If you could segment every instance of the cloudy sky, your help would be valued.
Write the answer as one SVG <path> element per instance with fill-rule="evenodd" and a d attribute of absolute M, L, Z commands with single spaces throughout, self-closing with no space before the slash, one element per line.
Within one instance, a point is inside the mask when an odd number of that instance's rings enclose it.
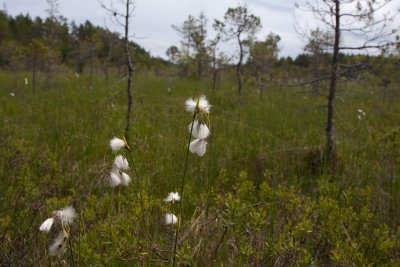
<path fill-rule="evenodd" d="M 224 14 L 229 7 L 234 7 L 239 3 L 246 4 L 251 12 L 261 18 L 263 28 L 256 36 L 262 40 L 270 31 L 280 35 L 281 39 L 280 44 L 281 51 L 280 56 L 295 56 L 303 51 L 304 42 L 295 30 L 295 22 L 309 28 L 313 28 L 312 14 L 299 13 L 295 8 L 295 2 L 303 2 L 303 0 L 244 0 L 240 1 L 234 0 L 136 0 L 136 9 L 131 23 L 132 31 L 132 40 L 138 43 L 153 55 L 165 57 L 166 49 L 172 45 L 179 45 L 179 37 L 170 25 L 179 25 L 186 19 L 189 14 L 196 16 L 202 11 L 209 20 L 210 28 L 214 18 L 222 20 Z M 71 22 L 81 23 L 88 20 L 97 25 L 102 26 L 106 25 L 110 30 L 122 32 L 122 28 L 112 23 L 106 11 L 100 7 L 99 0 L 59 0 L 59 12 Z M 28 13 L 32 16 L 46 17 L 47 0 L 2 0 L 3 4 L 10 15 L 24 14 Z M 234 44 L 226 44 L 224 49 L 231 52 L 234 48 Z M 390 7 L 397 9 L 400 1 Z M 111 0 L 103 0 L 106 4 Z M 120 0 L 113 0 L 117 3 Z"/>

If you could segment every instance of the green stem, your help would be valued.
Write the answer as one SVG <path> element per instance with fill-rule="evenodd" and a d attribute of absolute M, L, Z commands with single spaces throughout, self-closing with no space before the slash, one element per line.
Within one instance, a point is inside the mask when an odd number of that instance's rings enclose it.
<path fill-rule="evenodd" d="M 173 257 L 172 266 L 175 267 L 176 265 L 176 254 L 178 239 L 181 223 L 183 211 L 183 204 L 184 190 L 186 174 L 188 161 L 189 155 L 190 149 L 189 151 L 190 146 L 190 142 L 191 140 L 194 123 L 197 114 L 196 111 L 193 115 L 190 132 L 188 140 L 184 169 L 182 181 L 180 189 L 180 213 L 178 217 L 178 224 L 175 236 L 174 247 Z"/>
<path fill-rule="evenodd" d="M 81 223 L 82 213 L 80 212 L 78 219 L 78 260 L 77 264 L 79 267 L 81 255 L 81 242 L 80 238 L 81 230 Z"/>
<path fill-rule="evenodd" d="M 130 157 L 132 165 L 136 178 L 137 184 L 139 191 L 141 207 L 141 213 L 143 228 L 144 233 L 146 233 L 146 225 L 144 213 L 145 213 L 144 208 L 143 196 L 142 191 L 139 175 L 136 168 L 130 149 L 128 149 L 128 153 Z"/>
<path fill-rule="evenodd" d="M 71 243 L 71 239 L 69 236 L 68 240 L 71 258 L 72 262 L 72 266 L 76 267 L 75 266 L 75 263 L 73 255 L 72 247 Z"/>
<path fill-rule="evenodd" d="M 117 191 L 117 214 L 121 213 L 120 212 L 120 189 L 118 186 Z"/>

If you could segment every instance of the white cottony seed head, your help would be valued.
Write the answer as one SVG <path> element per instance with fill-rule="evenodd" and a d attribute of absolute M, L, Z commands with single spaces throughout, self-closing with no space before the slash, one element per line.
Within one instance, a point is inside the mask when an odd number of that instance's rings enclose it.
<path fill-rule="evenodd" d="M 211 106 L 205 96 L 204 95 L 200 97 L 198 101 L 198 108 L 200 112 L 209 113 L 209 111 L 211 107 Z"/>
<path fill-rule="evenodd" d="M 117 152 L 121 149 L 127 147 L 127 145 L 125 141 L 116 137 L 115 137 L 111 140 L 110 141 L 110 147 L 113 152 Z"/>
<path fill-rule="evenodd" d="M 128 170 L 129 168 L 129 164 L 127 160 L 124 156 L 120 155 L 117 155 L 114 162 L 114 167 L 115 167 L 119 170 Z"/>
<path fill-rule="evenodd" d="M 109 183 L 110 187 L 115 187 L 119 185 L 120 183 L 121 185 L 121 177 L 119 173 L 119 170 L 117 170 L 113 169 L 109 174 Z"/>
<path fill-rule="evenodd" d="M 175 202 L 180 201 L 180 196 L 178 192 L 170 192 L 168 196 L 166 196 L 168 197 L 163 200 L 166 202 L 170 202 L 174 203 Z"/>
<path fill-rule="evenodd" d="M 128 186 L 130 184 L 131 180 L 130 176 L 127 174 L 123 172 L 121 172 L 120 181 L 121 179 L 121 185 L 124 186 Z"/>
<path fill-rule="evenodd" d="M 188 99 L 187 99 L 185 103 L 186 109 L 189 112 L 194 113 L 196 109 L 197 101 L 194 99 L 190 98 Z"/>
<path fill-rule="evenodd" d="M 189 148 L 190 152 L 199 156 L 203 156 L 204 155 L 206 151 L 207 143 L 204 139 L 195 139 L 190 143 Z"/>
<path fill-rule="evenodd" d="M 197 139 L 205 139 L 210 135 L 210 131 L 206 124 L 201 123 L 196 120 L 192 123 L 189 124 L 188 127 L 189 132 L 192 131 L 192 136 Z"/>
<path fill-rule="evenodd" d="M 177 222 L 178 221 L 176 216 L 172 213 L 166 213 L 165 216 L 165 222 L 167 225 L 172 224 L 176 224 Z"/>
<path fill-rule="evenodd" d="M 39 229 L 39 230 L 44 232 L 48 232 L 50 231 L 52 226 L 54 222 L 54 218 L 49 218 L 45 220 L 41 225 Z"/>
<path fill-rule="evenodd" d="M 63 229 L 62 228 L 53 242 L 49 247 L 49 255 L 52 256 L 56 256 L 61 257 L 64 253 L 66 251 L 68 238 L 69 238 L 68 233 Z"/>
<path fill-rule="evenodd" d="M 190 98 L 186 100 L 185 105 L 187 111 L 193 113 L 193 114 L 198 113 L 209 113 L 211 106 L 205 96 L 204 95 L 199 98 L 193 98 L 195 99 Z"/>
<path fill-rule="evenodd" d="M 63 209 L 59 210 L 58 210 L 54 212 L 54 217 L 58 218 L 61 221 L 62 227 L 72 224 L 73 220 L 75 219 L 76 215 L 75 209 L 71 206 L 69 206 Z"/>

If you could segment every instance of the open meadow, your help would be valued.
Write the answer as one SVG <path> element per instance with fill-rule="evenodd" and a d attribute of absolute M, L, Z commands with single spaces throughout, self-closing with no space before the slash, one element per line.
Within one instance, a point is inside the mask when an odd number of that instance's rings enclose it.
<path fill-rule="evenodd" d="M 381 88 L 372 82 L 339 83 L 335 114 L 338 169 L 333 176 L 325 167 L 324 153 L 326 109 L 326 98 L 303 87 L 271 87 L 261 93 L 247 84 L 239 97 L 233 78 L 225 77 L 217 90 L 211 90 L 209 82 L 203 80 L 174 78 L 170 80 L 151 74 L 135 76 L 133 82 L 133 106 L 129 153 L 122 152 L 134 165 L 127 172 L 133 180 L 128 187 L 109 187 L 109 174 L 115 155 L 108 146 L 114 136 L 123 138 L 125 124 L 126 102 L 124 82 L 113 76 L 106 83 L 103 76 L 94 75 L 92 88 L 88 88 L 88 76 L 57 73 L 50 89 L 40 88 L 34 94 L 24 80 L 30 74 L 2 72 L 0 78 L 0 266 L 117 266 L 162 266 L 170 264 L 174 248 L 174 235 L 177 225 L 165 223 L 165 214 L 170 212 L 183 216 L 177 251 L 178 266 L 399 266 L 400 258 L 400 170 L 400 110 L 398 89 L 383 100 Z M 205 95 L 211 106 L 208 123 L 211 133 L 205 155 L 200 157 L 190 153 L 188 158 L 184 202 L 177 204 L 164 201 L 169 192 L 179 191 L 184 170 L 190 124 L 193 116 L 185 110 L 185 100 Z M 69 248 L 61 261 L 47 256 L 51 236 L 39 232 L 39 226 L 56 210 L 71 205 L 76 209 L 77 217 L 70 230 Z"/>

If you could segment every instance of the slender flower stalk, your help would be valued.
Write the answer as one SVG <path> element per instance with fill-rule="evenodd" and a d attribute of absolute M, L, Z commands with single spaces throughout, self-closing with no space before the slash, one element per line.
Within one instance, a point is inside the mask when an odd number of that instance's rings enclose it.
<path fill-rule="evenodd" d="M 185 102 L 185 106 L 187 111 L 193 114 L 191 122 L 188 127 L 189 131 L 189 135 L 187 145 L 185 162 L 183 174 L 180 189 L 180 211 L 177 223 L 177 228 L 175 236 L 172 265 L 174 267 L 176 266 L 176 257 L 177 245 L 179 238 L 179 234 L 182 223 L 183 209 L 184 190 L 189 154 L 191 152 L 199 156 L 203 156 L 206 151 L 207 142 L 204 140 L 209 136 L 210 132 L 206 124 L 204 124 L 196 120 L 196 116 L 199 114 L 203 114 L 208 115 L 210 111 L 211 106 L 204 95 L 200 97 L 192 99 L 190 98 Z M 196 139 L 191 142 L 192 135 Z"/>
<path fill-rule="evenodd" d="M 130 149 L 128 149 L 128 152 L 131 162 L 136 178 L 137 185 L 139 190 L 140 199 L 141 209 L 141 213 L 143 228 L 143 230 L 146 234 L 146 229 L 145 214 L 143 196 L 142 189 L 138 172 L 135 165 L 132 154 Z M 130 183 L 130 179 L 129 177 L 129 181 Z M 126 176 L 125 178 L 127 178 Z"/>
<path fill-rule="evenodd" d="M 178 239 L 180 229 L 181 225 L 183 210 L 183 209 L 184 187 L 185 183 L 186 174 L 190 149 L 190 142 L 192 135 L 194 124 L 195 119 L 197 114 L 196 112 L 193 112 L 192 122 L 191 124 L 190 131 L 188 139 L 184 169 L 182 180 L 180 188 L 180 212 L 178 218 L 178 224 L 177 229 L 175 235 L 174 246 L 173 257 L 172 266 L 175 267 L 176 265 L 176 254 Z M 192 111 L 188 108 L 187 109 L 188 111 Z M 185 105 L 188 106 L 188 104 Z"/>
<path fill-rule="evenodd" d="M 71 259 L 74 267 L 75 267 L 75 262 L 73 254 L 72 249 L 71 239 L 69 237 L 68 240 L 68 244 L 70 252 Z"/>

